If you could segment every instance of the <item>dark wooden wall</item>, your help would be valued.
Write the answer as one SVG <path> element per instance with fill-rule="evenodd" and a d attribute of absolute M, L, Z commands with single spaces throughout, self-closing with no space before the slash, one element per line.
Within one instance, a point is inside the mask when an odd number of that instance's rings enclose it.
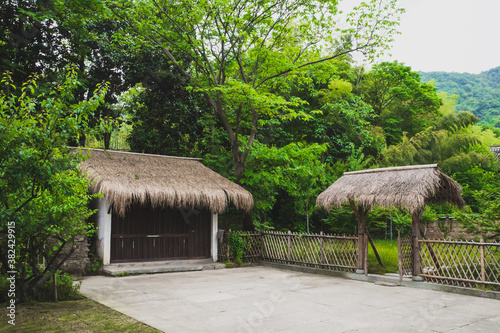
<path fill-rule="evenodd" d="M 121 217 L 114 212 L 112 218 L 111 253 L 111 262 L 141 261 L 175 259 L 198 258 L 205 258 L 210 257 L 211 215 L 208 210 L 185 210 L 161 208 L 154 209 L 139 205 L 134 205 L 128 209 L 125 216 Z"/>

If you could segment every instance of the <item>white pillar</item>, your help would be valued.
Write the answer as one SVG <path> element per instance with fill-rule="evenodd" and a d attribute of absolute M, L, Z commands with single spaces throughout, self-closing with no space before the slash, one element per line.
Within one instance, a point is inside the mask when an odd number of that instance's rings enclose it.
<path fill-rule="evenodd" d="M 112 213 L 110 209 L 110 204 L 108 200 L 104 197 L 99 199 L 97 217 L 97 253 L 99 257 L 103 260 L 103 264 L 106 265 L 110 264 L 111 240 L 111 233 Z"/>
<path fill-rule="evenodd" d="M 215 263 L 218 259 L 218 241 L 217 237 L 218 227 L 218 215 L 217 213 L 213 213 L 211 217 L 211 225 L 212 229 L 211 242 L 211 257 Z"/>

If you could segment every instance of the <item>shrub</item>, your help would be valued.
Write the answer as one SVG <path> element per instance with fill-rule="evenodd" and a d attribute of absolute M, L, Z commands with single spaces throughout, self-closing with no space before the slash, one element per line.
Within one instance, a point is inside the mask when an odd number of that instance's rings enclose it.
<path fill-rule="evenodd" d="M 59 301 L 74 300 L 82 299 L 83 297 L 79 291 L 82 282 L 75 283 L 72 276 L 68 274 L 57 271 L 56 275 L 57 285 L 57 293 Z M 54 301 L 54 290 L 53 277 L 52 277 L 47 281 L 40 287 L 34 290 L 32 297 L 33 300 L 40 301 Z"/>

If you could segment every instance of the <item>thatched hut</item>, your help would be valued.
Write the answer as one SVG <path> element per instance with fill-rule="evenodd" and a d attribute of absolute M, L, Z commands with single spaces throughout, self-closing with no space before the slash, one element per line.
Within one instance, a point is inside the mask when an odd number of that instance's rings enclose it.
<path fill-rule="evenodd" d="M 217 234 L 218 214 L 222 212 L 232 203 L 237 209 L 248 211 L 253 207 L 253 196 L 245 189 L 204 166 L 199 159 L 93 149 L 84 149 L 83 153 L 88 155 L 88 159 L 81 163 L 80 168 L 92 182 L 90 189 L 91 193 L 104 193 L 97 205 L 96 223 L 98 227 L 98 253 L 106 264 L 114 262 L 160 260 L 190 258 L 204 258 L 211 257 L 217 261 Z"/>
<path fill-rule="evenodd" d="M 418 250 L 419 227 L 420 219 L 427 203 L 442 204 L 448 202 L 462 208 L 465 204 L 461 194 L 461 186 L 448 176 L 440 171 L 436 163 L 431 165 L 422 165 L 374 169 L 351 172 L 347 172 L 317 197 L 317 205 L 329 210 L 334 206 L 339 207 L 349 203 L 358 220 L 358 228 L 360 247 L 368 247 L 364 240 L 367 233 L 369 235 L 364 222 L 367 213 L 374 206 L 395 207 L 408 209 L 412 217 L 412 234 L 414 241 L 414 248 Z M 418 276 L 420 269 L 418 251 L 414 251 L 414 275 Z M 359 271 L 363 269 L 362 265 L 364 258 L 360 250 Z"/>

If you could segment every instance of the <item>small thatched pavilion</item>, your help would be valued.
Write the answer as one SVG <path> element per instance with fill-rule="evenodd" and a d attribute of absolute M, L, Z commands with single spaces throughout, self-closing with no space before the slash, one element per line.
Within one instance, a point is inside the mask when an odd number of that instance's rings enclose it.
<path fill-rule="evenodd" d="M 461 196 L 461 186 L 448 176 L 440 171 L 436 163 L 431 165 L 425 165 L 384 168 L 347 172 L 317 197 L 317 205 L 329 211 L 334 206 L 339 207 L 349 203 L 358 220 L 359 248 L 363 249 L 367 248 L 365 240 L 367 232 L 365 224 L 366 213 L 374 206 L 395 207 L 408 209 L 412 219 L 412 234 L 414 250 L 413 263 L 414 261 L 413 275 L 417 277 L 420 273 L 419 236 L 419 229 L 420 219 L 427 203 L 441 204 L 448 202 L 461 208 L 466 204 Z M 363 270 L 365 252 L 360 250 L 358 264 L 359 271 Z"/>
<path fill-rule="evenodd" d="M 198 159 L 94 149 L 83 149 L 83 154 L 88 154 L 88 159 L 81 163 L 80 168 L 92 182 L 90 189 L 91 193 L 103 193 L 103 197 L 98 201 L 95 222 L 98 228 L 98 253 L 106 264 L 115 262 L 140 261 L 211 257 L 217 261 L 217 245 L 218 213 L 223 212 L 231 203 L 238 209 L 249 211 L 253 205 L 252 195 L 248 191 L 206 167 Z"/>

